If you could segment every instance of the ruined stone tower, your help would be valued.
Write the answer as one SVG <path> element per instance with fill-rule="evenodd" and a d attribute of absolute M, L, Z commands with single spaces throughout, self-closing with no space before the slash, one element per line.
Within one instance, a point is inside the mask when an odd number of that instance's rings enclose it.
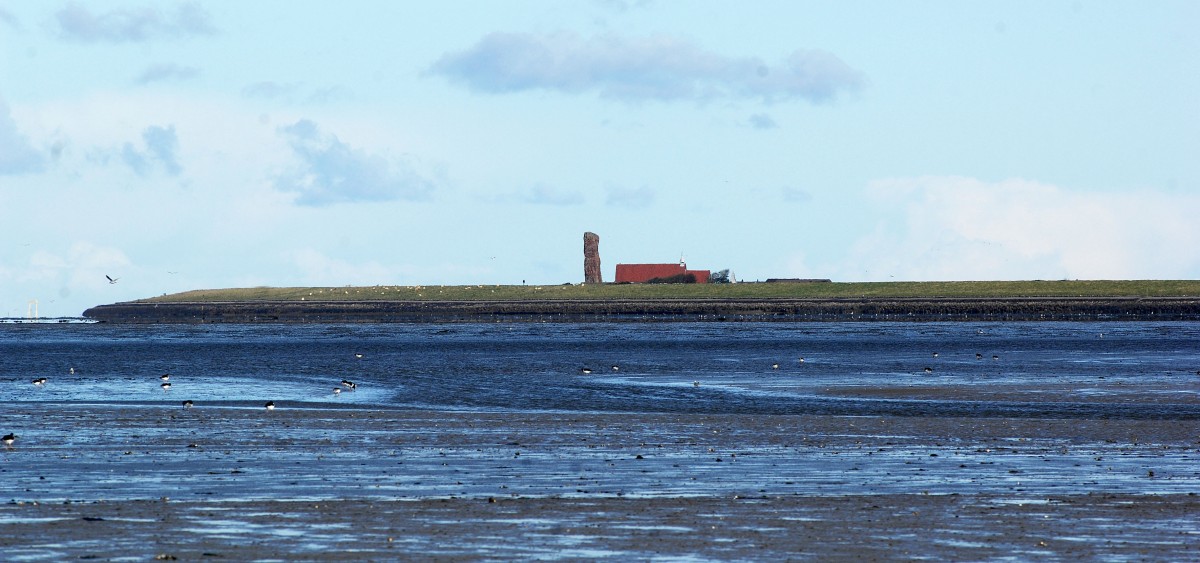
<path fill-rule="evenodd" d="M 602 279 L 599 253 L 598 252 L 599 236 L 591 232 L 584 232 L 584 270 L 585 278 L 584 283 L 603 283 Z"/>

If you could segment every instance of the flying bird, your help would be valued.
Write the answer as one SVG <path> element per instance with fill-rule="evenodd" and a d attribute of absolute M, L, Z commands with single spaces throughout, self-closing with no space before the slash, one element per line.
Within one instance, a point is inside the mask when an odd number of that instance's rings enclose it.
<path fill-rule="evenodd" d="M 119 279 L 120 278 L 114 278 L 106 274 L 105 276 L 110 284 L 116 284 Z"/>

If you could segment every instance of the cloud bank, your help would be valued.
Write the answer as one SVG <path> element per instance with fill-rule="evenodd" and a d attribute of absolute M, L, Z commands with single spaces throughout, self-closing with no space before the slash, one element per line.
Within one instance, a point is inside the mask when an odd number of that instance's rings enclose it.
<path fill-rule="evenodd" d="M 861 89 L 865 78 L 833 54 L 818 50 L 797 50 L 773 66 L 753 57 L 735 58 L 709 52 L 683 39 L 666 36 L 627 38 L 610 35 L 585 39 L 569 33 L 542 36 L 525 33 L 491 33 L 466 50 L 444 54 L 428 71 L 480 93 L 506 93 L 533 90 L 546 90 L 572 94 L 595 93 L 603 98 L 634 102 L 650 100 L 663 101 L 689 100 L 698 102 L 720 99 L 755 99 L 768 103 L 801 100 L 817 103 L 833 100 L 841 93 Z"/>
<path fill-rule="evenodd" d="M 114 43 L 146 41 L 155 38 L 178 38 L 195 35 L 210 35 L 217 32 L 207 12 L 195 2 L 178 4 L 173 11 L 161 11 L 157 4 L 152 7 L 117 9 L 101 13 L 93 13 L 88 7 L 72 1 L 55 14 L 63 38 L 89 43 L 104 42 Z"/>
<path fill-rule="evenodd" d="M 857 243 L 851 262 L 868 269 L 873 277 L 921 280 L 985 279 L 1169 279 L 1192 278 L 1200 269 L 1200 256 L 1193 250 L 1200 246 L 1200 224 L 1194 220 L 1194 209 L 1200 209 L 1200 195 L 1148 190 L 1117 193 L 1102 193 L 1071 190 L 1048 184 L 1018 179 L 992 183 L 964 177 L 926 177 L 878 181 L 867 190 L 870 197 L 900 220 L 899 224 L 883 221 L 874 232 Z"/>
<path fill-rule="evenodd" d="M 407 163 L 353 148 L 333 135 L 322 133 L 314 122 L 305 119 L 279 129 L 279 133 L 286 139 L 297 160 L 296 166 L 275 178 L 274 186 L 280 191 L 297 194 L 296 203 L 311 206 L 321 206 L 344 202 L 359 202 L 427 199 L 433 190 L 433 184 L 419 174 Z"/>

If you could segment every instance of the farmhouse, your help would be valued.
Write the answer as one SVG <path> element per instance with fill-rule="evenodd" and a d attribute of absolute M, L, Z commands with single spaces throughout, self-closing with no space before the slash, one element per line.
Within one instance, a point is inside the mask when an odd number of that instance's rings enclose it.
<path fill-rule="evenodd" d="M 675 283 L 707 283 L 710 276 L 710 270 L 689 270 L 684 262 L 680 261 L 679 263 L 657 264 L 616 264 L 615 283 L 645 283 L 652 282 Z"/>

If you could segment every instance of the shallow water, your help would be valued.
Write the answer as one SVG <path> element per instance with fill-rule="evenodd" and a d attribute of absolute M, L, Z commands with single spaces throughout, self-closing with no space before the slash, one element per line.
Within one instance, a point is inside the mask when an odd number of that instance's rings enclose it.
<path fill-rule="evenodd" d="M 887 556 L 891 545 L 909 545 L 909 557 L 993 558 L 1023 552 L 1027 557 L 1179 555 L 1174 546 L 1200 546 L 1194 513 L 1200 478 L 1200 323 L 749 323 L 346 325 L 124 325 L 0 324 L 0 432 L 20 435 L 13 447 L 0 449 L 2 479 L 0 545 L 28 561 L 82 555 L 143 560 L 168 526 L 173 550 L 199 557 L 205 550 L 281 559 L 349 547 L 339 525 L 377 536 L 376 559 L 401 544 L 421 555 L 473 558 L 499 552 L 514 557 L 753 558 L 731 546 L 754 537 L 770 548 L 762 559 L 786 558 L 812 544 L 785 538 L 804 537 L 863 556 Z M 708 514 L 731 511 L 716 542 L 702 549 L 685 541 Z M 1068 513 L 1076 520 L 1048 539 L 997 535 L 996 527 L 1027 531 Z M 928 529 L 904 507 L 923 503 L 945 520 Z M 848 526 L 865 540 L 839 543 L 810 535 Z M 404 530 L 349 501 L 384 503 L 378 509 L 410 522 Z M 678 539 L 661 552 L 639 545 L 648 536 Z M 1088 512 L 1095 495 L 1123 495 L 1135 508 L 1107 500 Z M 79 513 L 103 515 L 104 521 L 85 521 L 93 536 L 75 529 Z M 279 551 L 241 553 L 230 545 L 276 545 Z M 938 510 L 976 511 L 969 525 Z M 334 513 L 310 510 L 305 503 L 340 503 Z M 892 517 L 859 521 L 862 511 L 880 509 Z M 118 548 L 100 549 L 113 533 L 129 539 Z M 512 513 L 493 513 L 494 498 L 508 503 Z M 608 513 L 618 498 L 631 513 Z M 731 510 L 726 501 L 761 499 Z M 170 373 L 171 390 L 160 389 L 162 373 Z"/>
<path fill-rule="evenodd" d="M 806 324 L 758 323 L 364 325 L 0 325 L 0 383 L 4 401 L 164 405 L 191 399 L 199 405 L 258 406 L 268 400 L 314 407 L 359 406 L 398 408 L 542 411 L 894 415 L 1192 419 L 1200 417 L 1200 323 L 828 323 Z M 360 384 L 354 392 L 332 393 L 344 378 Z M 164 393 L 156 376 L 170 372 L 172 388 Z M 44 387 L 29 384 L 39 376 L 49 379 Z"/>

